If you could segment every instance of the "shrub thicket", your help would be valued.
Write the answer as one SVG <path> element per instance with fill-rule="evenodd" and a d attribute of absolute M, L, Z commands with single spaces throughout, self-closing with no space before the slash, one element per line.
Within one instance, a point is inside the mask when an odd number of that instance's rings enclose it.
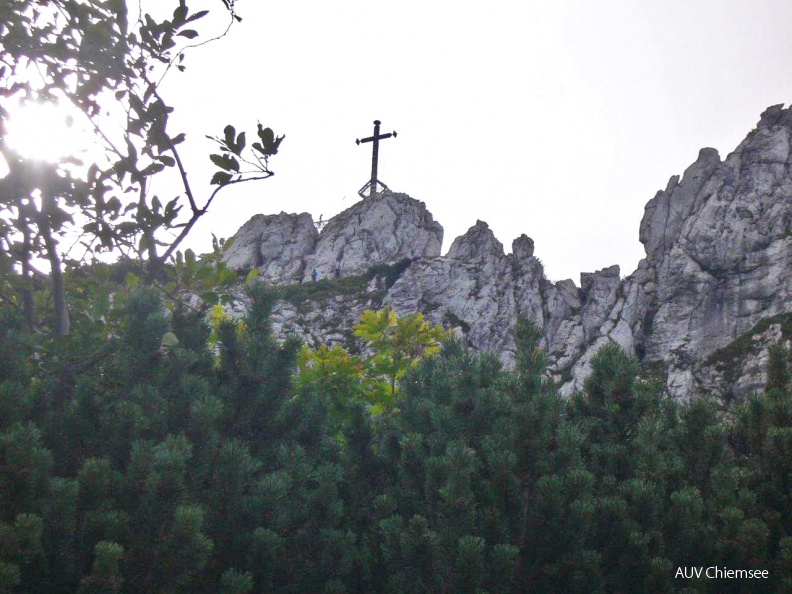
<path fill-rule="evenodd" d="M 25 324 L 6 311 L 0 319 L 0 592 L 221 592 L 242 594 L 250 592 L 788 592 L 792 586 L 792 400 L 786 351 L 775 349 L 767 392 L 749 397 L 728 421 L 706 399 L 684 404 L 667 399 L 659 383 L 637 379 L 638 363 L 615 347 L 604 347 L 592 361 L 592 373 L 582 392 L 565 402 L 545 379 L 539 330 L 524 321 L 516 328 L 517 366 L 506 372 L 493 355 L 471 353 L 452 341 L 390 374 L 381 361 L 397 359 L 390 350 L 373 353 L 370 365 L 382 376 L 366 377 L 366 361 L 331 356 L 332 372 L 298 376 L 298 359 L 318 361 L 329 353 L 301 354 L 297 343 L 279 344 L 272 338 L 269 317 L 272 296 L 260 286 L 252 289 L 250 311 L 241 323 L 221 319 L 213 330 L 202 315 L 178 306 L 169 314 L 151 290 L 118 291 L 102 322 L 76 315 L 74 333 L 53 343 L 26 333 Z M 674 579 L 679 566 L 770 570 L 769 580 Z M 373 381 L 398 381 L 385 406 L 371 400 Z"/>

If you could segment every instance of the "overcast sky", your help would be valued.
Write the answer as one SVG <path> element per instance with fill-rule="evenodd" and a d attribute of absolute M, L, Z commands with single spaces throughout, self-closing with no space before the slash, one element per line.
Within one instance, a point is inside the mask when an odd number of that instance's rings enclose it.
<path fill-rule="evenodd" d="M 392 189 L 422 200 L 445 229 L 444 251 L 479 218 L 488 223 L 507 251 L 522 232 L 532 237 L 549 279 L 579 278 L 579 274 L 619 263 L 623 277 L 632 272 L 644 253 L 637 233 L 646 201 L 695 160 L 701 147 L 715 147 L 724 159 L 756 124 L 764 108 L 792 99 L 792 3 L 788 0 L 636 0 L 457 1 L 403 0 L 288 1 L 238 0 L 237 9 L 243 19 L 224 40 L 191 51 L 185 74 L 170 73 L 164 92 L 176 109 L 172 124 L 188 131 L 193 183 L 211 174 L 204 134 L 219 134 L 228 122 L 253 134 L 257 120 L 287 136 L 272 166 L 277 175 L 268 180 L 226 189 L 194 233 L 190 245 L 199 252 L 209 250 L 210 232 L 228 238 L 255 213 L 308 212 L 326 219 L 351 206 L 370 173 L 371 145 L 356 146 L 354 139 L 372 135 L 373 119 L 382 120 L 382 132 L 398 131 L 398 137 L 381 142 L 379 178 Z M 201 34 L 222 30 L 221 21 L 202 21 Z"/>

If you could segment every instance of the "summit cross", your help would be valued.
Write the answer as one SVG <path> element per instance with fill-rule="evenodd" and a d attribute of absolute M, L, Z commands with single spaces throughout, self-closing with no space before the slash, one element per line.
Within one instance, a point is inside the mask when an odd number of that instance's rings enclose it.
<path fill-rule="evenodd" d="M 373 142 L 371 179 L 360 189 L 358 193 L 361 197 L 365 198 L 365 193 L 368 189 L 370 197 L 376 192 L 378 183 L 384 190 L 388 190 L 387 186 L 377 179 L 378 159 L 379 141 L 392 137 L 398 137 L 396 132 L 384 134 L 380 134 L 380 128 L 381 122 L 378 120 L 374 120 L 374 132 L 373 136 L 362 139 L 356 139 L 357 144 Z"/>

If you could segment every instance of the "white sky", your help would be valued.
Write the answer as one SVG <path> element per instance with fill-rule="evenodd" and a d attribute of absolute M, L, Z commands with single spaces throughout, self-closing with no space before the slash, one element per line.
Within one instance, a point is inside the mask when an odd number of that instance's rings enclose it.
<path fill-rule="evenodd" d="M 220 134 L 227 123 L 247 129 L 249 142 L 258 121 L 287 136 L 273 162 L 274 178 L 222 190 L 210 213 L 195 229 L 188 245 L 201 252 L 210 249 L 210 232 L 228 238 L 255 213 L 308 212 L 326 219 L 353 204 L 370 173 L 371 144 L 357 146 L 354 139 L 372 135 L 373 119 L 382 119 L 382 132 L 398 131 L 398 138 L 381 142 L 379 178 L 391 188 L 423 201 L 445 229 L 444 249 L 479 219 L 487 222 L 510 253 L 512 240 L 524 232 L 532 237 L 549 278 L 558 280 L 619 263 L 623 276 L 631 273 L 644 253 L 637 236 L 645 202 L 696 159 L 700 147 L 716 147 L 724 158 L 755 125 L 766 106 L 792 100 L 792 3 L 788 0 L 550 0 L 534 1 L 346 0 L 339 2 L 312 0 L 238 0 L 237 9 L 243 19 L 224 40 L 191 51 L 184 74 L 173 72 L 166 81 L 165 96 L 175 107 L 172 130 L 187 130 L 192 184 L 208 181 L 212 168 L 206 156 L 212 147 L 203 134 Z M 206 19 L 199 28 L 203 35 L 222 29 L 222 22 Z"/>

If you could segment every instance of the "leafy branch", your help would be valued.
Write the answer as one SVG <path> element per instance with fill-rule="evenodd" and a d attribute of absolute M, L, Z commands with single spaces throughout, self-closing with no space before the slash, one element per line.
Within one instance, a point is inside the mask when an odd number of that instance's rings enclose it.
<path fill-rule="evenodd" d="M 185 50 L 224 36 L 234 22 L 241 21 L 231 0 L 224 2 L 230 21 L 221 35 L 203 40 L 197 27 L 209 13 L 208 9 L 191 12 L 187 0 L 181 0 L 167 19 L 157 19 L 141 10 L 131 19 L 125 0 L 110 0 L 100 3 L 83 0 L 25 0 L 11 4 L 0 27 L 0 146 L 11 171 L 3 182 L 5 190 L 0 197 L 0 242 L 9 273 L 23 275 L 18 302 L 29 303 L 33 259 L 50 261 L 55 311 L 55 333 L 68 333 L 68 313 L 63 286 L 58 280 L 63 270 L 99 253 L 114 252 L 142 261 L 150 281 L 173 256 L 201 216 L 205 215 L 220 190 L 228 185 L 272 177 L 269 158 L 277 153 L 282 138 L 259 124 L 257 141 L 244 153 L 245 137 L 231 129 L 220 141 L 220 154 L 211 157 L 219 169 L 208 185 L 206 198 L 201 202 L 198 188 L 191 182 L 179 149 L 187 135 L 170 131 L 169 118 L 174 109 L 160 93 L 160 84 L 172 67 L 185 71 Z M 3 144 L 8 108 L 21 101 L 61 101 L 75 108 L 96 137 L 103 154 L 89 166 L 69 157 L 49 168 L 17 157 Z M 151 193 L 154 178 L 171 170 L 178 173 L 182 188 L 177 196 L 164 199 Z M 69 257 L 68 244 L 85 250 L 79 262 Z M 36 200 L 44 200 L 45 212 L 35 209 Z M 64 241 L 74 230 L 79 237 L 76 242 Z M 27 318 L 34 326 L 35 311 Z"/>
<path fill-rule="evenodd" d="M 265 128 L 259 122 L 257 134 L 260 141 L 252 143 L 251 148 L 246 152 L 246 135 L 244 131 L 237 134 L 234 126 L 229 125 L 225 127 L 223 137 L 206 136 L 219 145 L 221 152 L 217 154 L 211 154 L 210 159 L 220 170 L 215 172 L 209 184 L 222 186 L 247 180 L 247 176 L 254 176 L 258 179 L 265 179 L 275 174 L 269 169 L 269 158 L 277 154 L 280 145 L 285 136 L 276 136 L 270 127 Z M 248 170 L 242 170 L 240 162 L 253 168 Z"/>

